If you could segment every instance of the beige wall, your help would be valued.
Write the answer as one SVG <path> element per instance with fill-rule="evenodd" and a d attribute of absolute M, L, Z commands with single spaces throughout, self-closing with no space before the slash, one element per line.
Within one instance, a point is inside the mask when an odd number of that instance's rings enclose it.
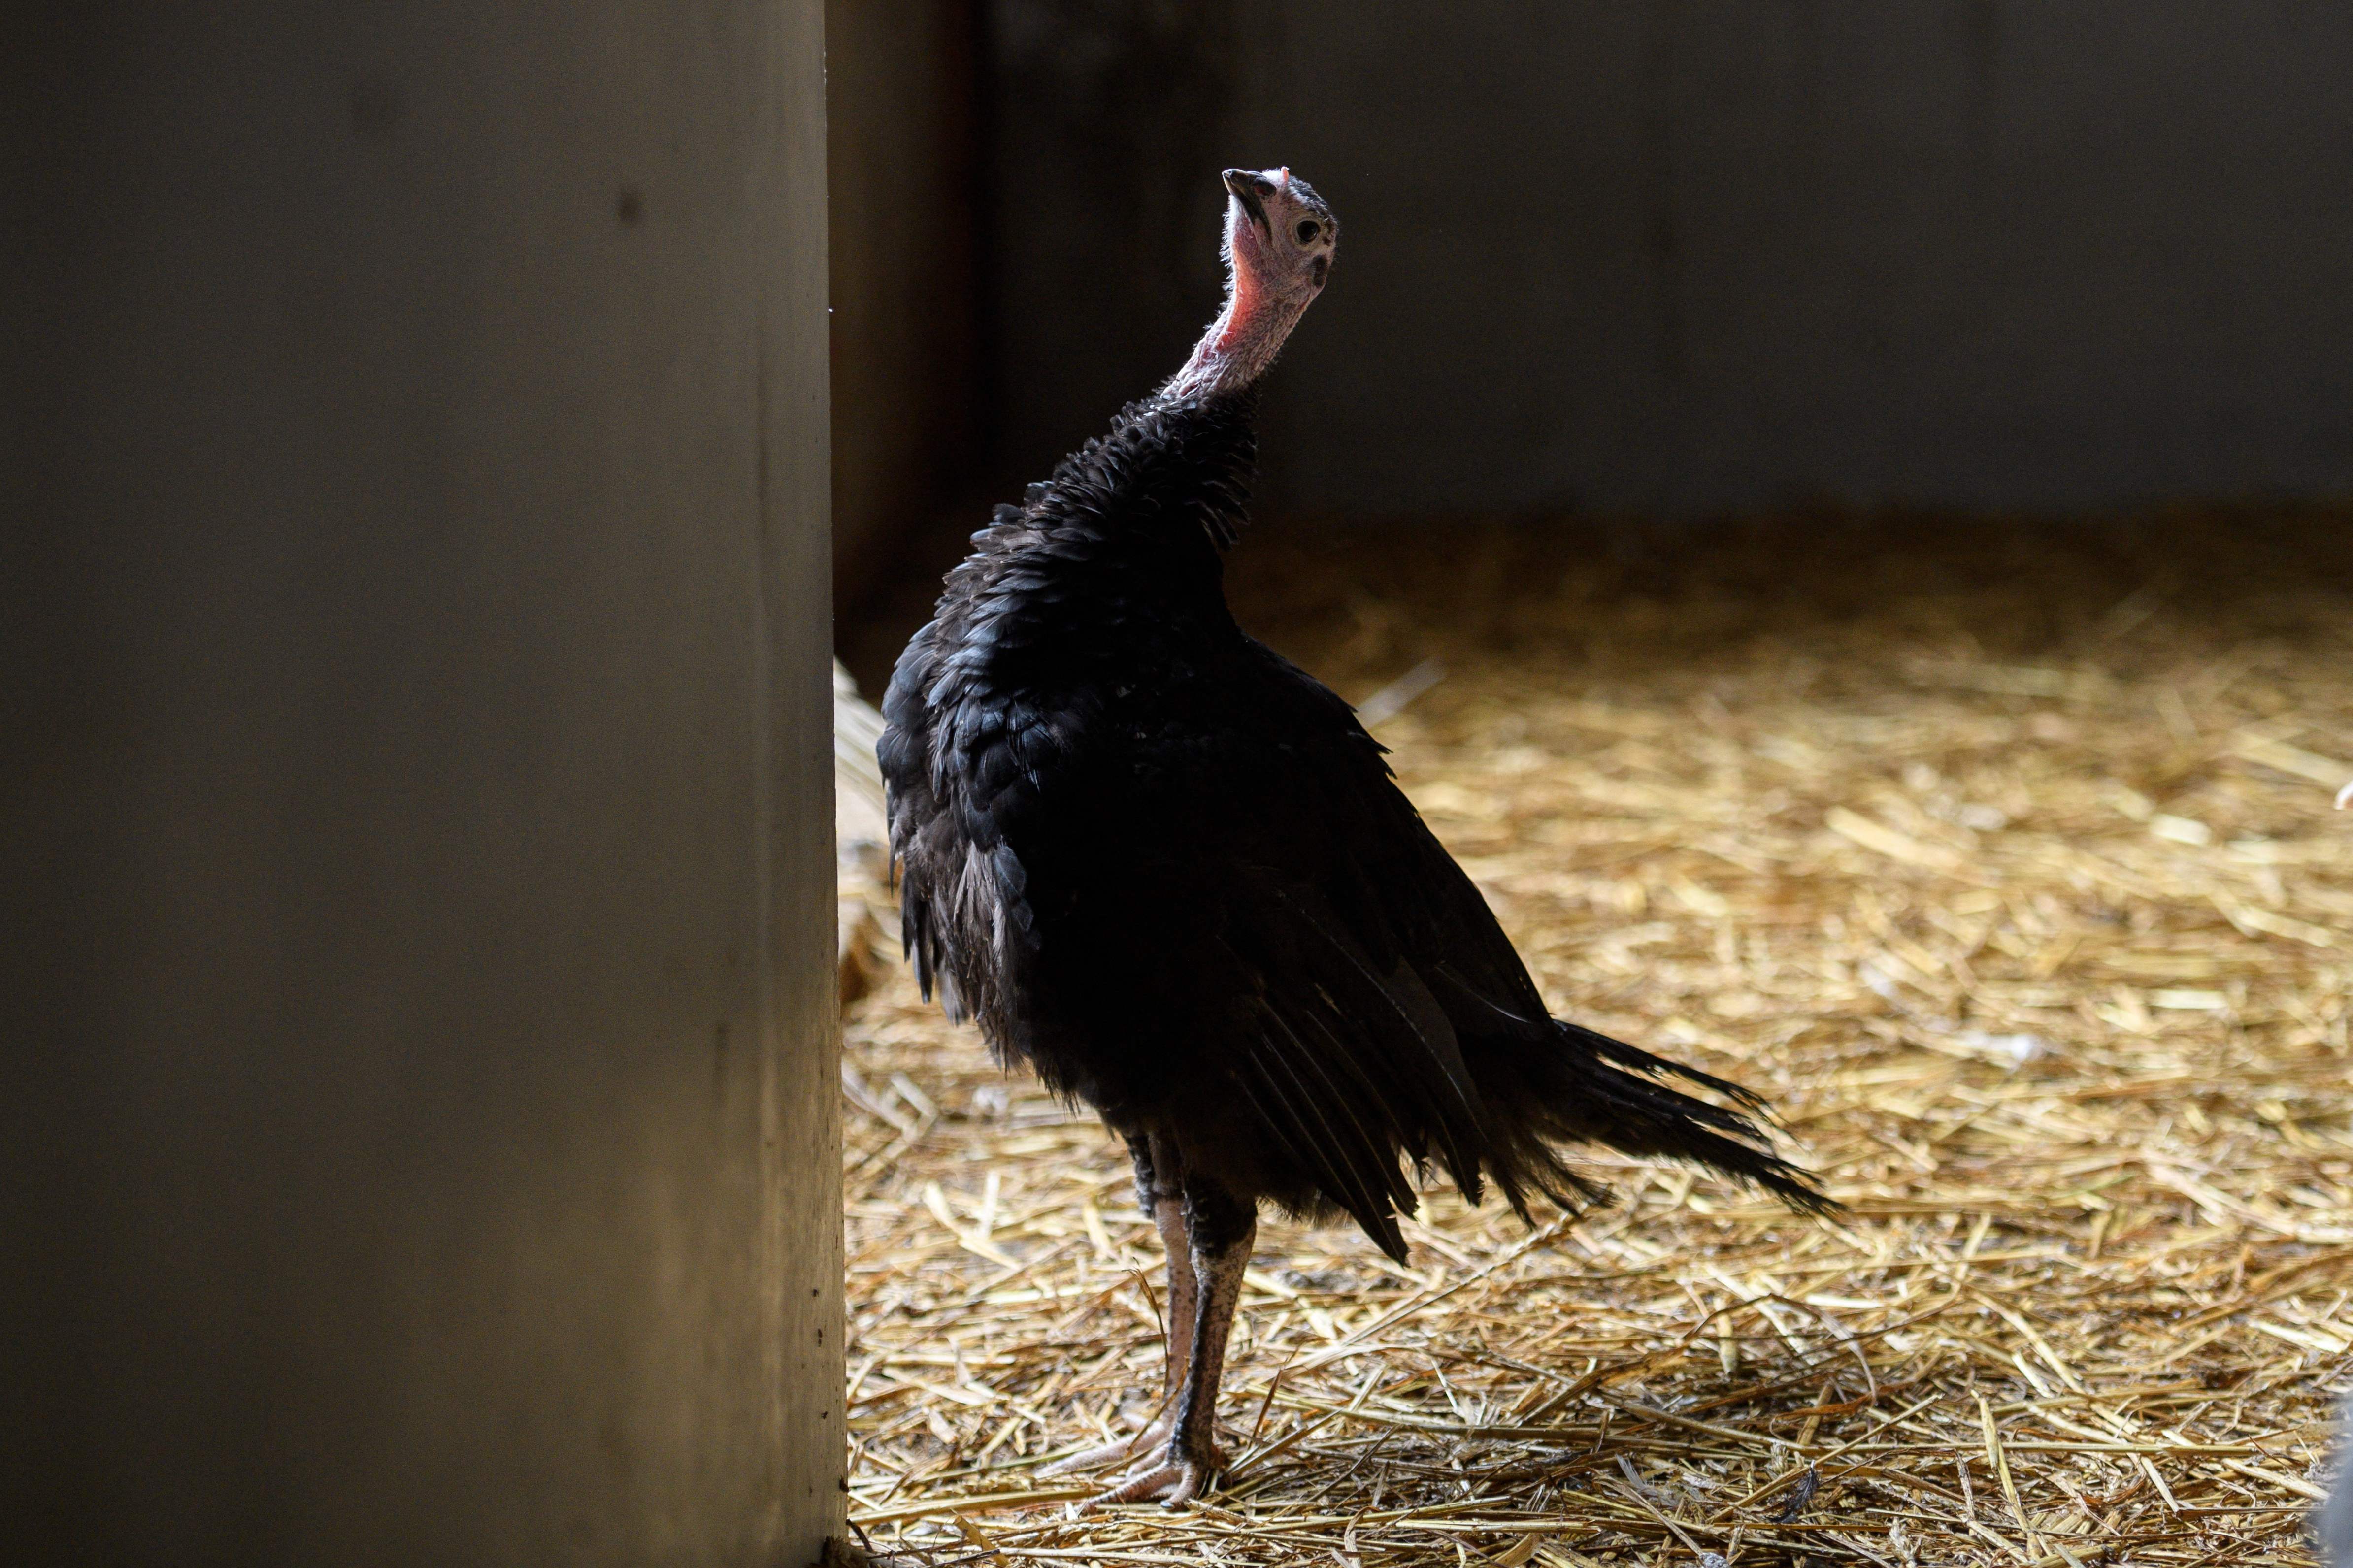
<path fill-rule="evenodd" d="M 8 240 L 7 616 L 0 617 L 12 741 L 5 828 L 12 1074 L 0 1109 L 7 1555 L 25 1563 L 806 1563 L 842 1509 L 838 1089 L 832 1010 L 824 133 L 819 0 L 625 5 L 607 0 L 227 0 L 216 5 L 64 8 L 7 26 Z"/>

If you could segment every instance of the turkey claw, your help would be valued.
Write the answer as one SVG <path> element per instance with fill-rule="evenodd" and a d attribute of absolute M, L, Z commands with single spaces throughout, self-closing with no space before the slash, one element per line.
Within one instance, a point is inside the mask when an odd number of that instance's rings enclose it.
<path fill-rule="evenodd" d="M 1099 1468 L 1110 1463 L 1133 1461 L 1139 1454 L 1147 1453 L 1166 1442 L 1171 1424 L 1164 1417 L 1143 1428 L 1131 1436 L 1072 1454 L 1042 1468 L 1038 1473 L 1048 1478 Z"/>
<path fill-rule="evenodd" d="M 1171 1510 L 1198 1498 L 1227 1464 L 1226 1456 L 1212 1446 L 1199 1457 L 1172 1449 L 1137 1467 L 1121 1479 L 1120 1483 L 1081 1504 L 1076 1511 L 1082 1515 L 1107 1506 L 1157 1500 Z"/>

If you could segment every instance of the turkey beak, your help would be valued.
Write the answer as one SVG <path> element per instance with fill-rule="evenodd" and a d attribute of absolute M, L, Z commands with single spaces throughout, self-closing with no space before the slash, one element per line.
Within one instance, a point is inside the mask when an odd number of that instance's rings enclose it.
<path fill-rule="evenodd" d="M 1275 184 L 1258 173 L 1239 169 L 1229 169 L 1223 173 L 1223 183 L 1234 198 L 1240 201 L 1248 216 L 1262 235 L 1271 237 L 1271 228 L 1264 205 L 1265 198 L 1275 191 Z"/>

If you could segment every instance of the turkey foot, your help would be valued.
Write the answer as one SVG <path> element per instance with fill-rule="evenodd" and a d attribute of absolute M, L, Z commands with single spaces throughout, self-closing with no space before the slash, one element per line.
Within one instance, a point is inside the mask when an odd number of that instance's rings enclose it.
<path fill-rule="evenodd" d="M 1208 1483 L 1226 1465 L 1226 1457 L 1211 1443 L 1199 1454 L 1187 1453 L 1180 1443 L 1171 1443 L 1165 1452 L 1128 1473 L 1117 1485 L 1088 1500 L 1079 1510 L 1083 1513 L 1106 1506 L 1156 1500 L 1172 1509 L 1198 1498 Z"/>
<path fill-rule="evenodd" d="M 1173 1424 L 1165 1415 L 1130 1437 L 1068 1456 L 1039 1470 L 1040 1476 L 1061 1476 L 1115 1463 L 1128 1463 L 1129 1468 L 1113 1489 L 1121 1489 L 1147 1469 L 1158 1469 L 1174 1461 L 1166 1459 Z M 1208 1455 L 1208 1472 L 1214 1475 L 1227 1468 L 1228 1455 L 1213 1442 Z"/>

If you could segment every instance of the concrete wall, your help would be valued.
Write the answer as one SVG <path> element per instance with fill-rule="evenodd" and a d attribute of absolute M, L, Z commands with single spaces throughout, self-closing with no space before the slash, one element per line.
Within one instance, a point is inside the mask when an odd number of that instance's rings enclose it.
<path fill-rule="evenodd" d="M 2353 10 L 2315 0 L 2233 7 L 2181 0 L 1652 0 L 1614 6 L 1279 0 L 1255 5 L 991 0 L 994 376 L 1008 473 L 1032 474 L 1175 365 L 1215 303 L 1219 166 L 1291 163 L 1334 201 L 1345 232 L 1335 279 L 1276 376 L 1266 454 L 1271 500 L 1365 514 L 1618 508 L 1689 514 L 1819 498 L 1973 509 L 2097 509 L 2149 497 L 2353 489 Z"/>
<path fill-rule="evenodd" d="M 7 1555 L 28 1563 L 807 1563 L 841 1510 L 839 1177 L 830 949 L 824 145 L 818 0 L 618 5 L 607 0 L 232 0 L 211 6 L 55 7 L 6 22 L 8 525 L 0 533 L 10 766 L 5 822 L 10 1073 L 0 1108 Z"/>
<path fill-rule="evenodd" d="M 846 606 L 898 564 L 899 540 L 936 516 L 944 497 L 969 485 L 976 449 L 974 322 L 977 282 L 973 238 L 977 165 L 974 0 L 829 0 L 827 6 L 834 415 L 833 470 L 837 593 Z"/>

